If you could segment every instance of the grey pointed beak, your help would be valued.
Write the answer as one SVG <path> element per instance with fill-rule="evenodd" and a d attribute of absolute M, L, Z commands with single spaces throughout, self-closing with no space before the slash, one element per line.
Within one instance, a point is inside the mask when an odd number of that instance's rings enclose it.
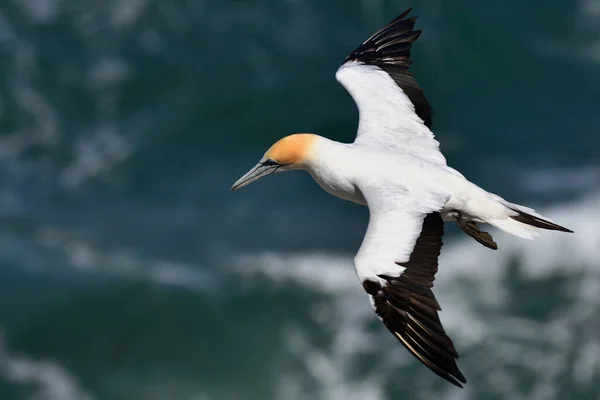
<path fill-rule="evenodd" d="M 277 165 L 266 165 L 263 163 L 258 163 L 257 165 L 235 182 L 231 188 L 231 191 L 235 191 L 263 177 L 271 174 L 275 172 L 280 167 Z"/>

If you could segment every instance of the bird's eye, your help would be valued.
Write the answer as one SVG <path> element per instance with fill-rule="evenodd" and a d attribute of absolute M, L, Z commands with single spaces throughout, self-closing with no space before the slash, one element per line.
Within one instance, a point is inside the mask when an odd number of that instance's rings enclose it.
<path fill-rule="evenodd" d="M 271 159 L 269 159 L 264 162 L 263 163 L 264 166 L 274 166 L 279 164 L 275 161 Z"/>

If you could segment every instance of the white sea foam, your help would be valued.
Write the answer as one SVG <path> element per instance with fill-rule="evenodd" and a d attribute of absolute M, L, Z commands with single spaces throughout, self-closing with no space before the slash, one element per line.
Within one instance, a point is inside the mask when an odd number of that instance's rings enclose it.
<path fill-rule="evenodd" d="M 15 1 L 32 21 L 39 23 L 52 23 L 60 16 L 62 7 L 61 6 L 61 0 L 19 0 Z"/>
<path fill-rule="evenodd" d="M 589 329 L 590 323 L 600 312 L 600 265 L 600 230 L 596 224 L 600 219 L 600 191 L 571 203 L 539 210 L 557 222 L 574 230 L 575 234 L 548 232 L 532 241 L 512 237 L 497 231 L 492 232 L 499 245 L 499 251 L 490 251 L 469 238 L 463 237 L 444 245 L 440 262 L 440 270 L 436 278 L 435 292 L 443 308 L 440 318 L 462 353 L 482 352 L 479 357 L 504 360 L 501 365 L 516 365 L 535 374 L 535 381 L 528 391 L 521 393 L 514 374 L 493 364 L 488 367 L 488 373 L 481 375 L 481 366 L 461 357 L 463 372 L 471 376 L 478 374 L 491 390 L 501 394 L 533 399 L 559 399 L 558 376 L 571 374 L 575 383 L 588 384 L 600 378 L 597 367 L 600 363 L 600 329 Z M 281 285 L 297 285 L 327 296 L 312 315 L 316 322 L 334 336 L 334 345 L 327 350 L 311 344 L 299 326 L 283 335 L 291 352 L 305 364 L 307 372 L 320 383 L 320 398 L 355 398 L 374 400 L 386 399 L 384 384 L 391 373 L 390 366 L 398 366 L 395 373 L 400 373 L 402 365 L 414 362 L 401 346 L 389 353 L 390 341 L 382 337 L 375 341 L 367 327 L 375 318 L 352 267 L 353 254 L 266 254 L 241 256 L 237 261 L 237 273 L 250 277 L 263 276 Z M 559 307 L 548 322 L 514 315 L 502 311 L 509 301 L 515 301 L 504 281 L 513 260 L 518 260 L 522 279 L 535 285 L 553 275 L 568 280 L 570 302 Z M 358 354 L 373 352 L 389 355 L 378 370 L 358 381 L 350 375 Z M 475 394 L 469 389 L 458 392 L 449 387 L 445 393 L 430 393 L 425 382 L 417 391 L 447 399 L 470 398 Z M 302 398 L 302 389 L 293 378 L 281 382 L 281 392 L 296 394 L 287 398 Z M 424 375 L 424 382 L 432 377 Z M 423 374 L 431 373 L 423 368 Z"/>
<path fill-rule="evenodd" d="M 0 11 L 0 40 L 7 53 L 6 81 L 8 85 L 6 95 L 0 101 L 0 118 L 5 110 L 15 106 L 24 117 L 13 131 L 6 132 L 0 139 L 0 162 L 7 164 L 8 168 L 20 170 L 26 168 L 35 174 L 46 177 L 50 166 L 59 170 L 59 179 L 65 189 L 73 189 L 93 178 L 106 173 L 130 157 L 136 149 L 139 131 L 130 127 L 125 131 L 117 117 L 117 96 L 121 87 L 130 76 L 130 65 L 119 55 L 108 55 L 101 49 L 90 48 L 91 58 L 96 59 L 87 72 L 87 81 L 81 78 L 87 71 L 77 69 L 66 63 L 56 79 L 66 82 L 86 82 L 91 94 L 90 107 L 96 111 L 94 117 L 76 133 L 76 140 L 66 139 L 58 107 L 50 101 L 50 96 L 39 84 L 37 77 L 40 73 L 39 54 L 41 50 L 27 37 L 23 37 L 20 30 Z M 69 9 L 70 5 L 61 0 L 24 0 L 15 2 L 22 10 L 25 16 L 35 23 L 51 23 L 66 10 L 68 15 L 73 18 L 81 36 L 99 34 L 107 29 L 128 27 L 137 21 L 148 4 L 148 0 L 114 1 L 108 19 L 103 12 L 94 12 L 92 2 L 86 7 Z M 42 149 L 54 154 L 58 147 L 67 145 L 60 150 L 73 155 L 66 165 L 49 157 L 34 163 L 22 163 L 22 156 L 32 149 Z"/>
<path fill-rule="evenodd" d="M 129 0 L 127 1 L 113 1 L 110 8 L 111 14 L 111 23 L 118 28 L 128 28 L 136 23 L 147 8 L 150 3 L 150 0 Z"/>
<path fill-rule="evenodd" d="M 543 193 L 563 193 L 567 192 L 580 193 L 584 193 L 588 192 L 590 187 L 600 187 L 600 165 L 585 165 L 585 166 L 570 168 L 550 168 L 534 170 L 520 171 L 521 187 L 532 192 Z"/>
<path fill-rule="evenodd" d="M 594 29 L 598 29 L 598 25 L 594 24 L 600 20 L 600 1 L 596 0 L 580 0 L 578 3 L 578 10 L 579 14 L 587 27 Z"/>
<path fill-rule="evenodd" d="M 576 16 L 579 28 L 581 29 L 591 36 L 591 39 L 584 48 L 583 55 L 586 58 L 600 62 L 600 0 L 579 0 L 577 3 L 577 12 Z"/>
<path fill-rule="evenodd" d="M 119 132 L 118 126 L 111 124 L 106 124 L 108 125 L 95 127 L 88 132 L 82 133 L 77 139 L 75 147 L 75 156 L 72 162 L 61 171 L 60 179 L 63 186 L 70 189 L 77 187 L 91 178 L 100 175 L 109 171 L 115 166 L 129 158 L 133 152 L 134 147 L 131 143 L 131 140 Z"/>
<path fill-rule="evenodd" d="M 182 287 L 190 290 L 209 291 L 214 285 L 213 279 L 205 273 L 200 266 L 187 264 L 168 260 L 149 260 L 142 257 L 134 250 L 122 247 L 112 248 L 103 247 L 88 238 L 84 238 L 70 232 L 52 227 L 41 227 L 36 230 L 35 239 L 36 243 L 44 249 L 56 252 L 65 259 L 68 266 L 83 271 L 87 271 L 137 281 L 146 281 L 168 286 Z"/>
<path fill-rule="evenodd" d="M 82 387 L 75 377 L 67 370 L 55 361 L 46 359 L 38 359 L 23 355 L 15 354 L 6 347 L 3 339 L 0 333 L 0 378 L 16 385 L 24 385 L 31 386 L 35 388 L 32 395 L 26 400 L 93 400 L 93 398 L 86 389 Z"/>

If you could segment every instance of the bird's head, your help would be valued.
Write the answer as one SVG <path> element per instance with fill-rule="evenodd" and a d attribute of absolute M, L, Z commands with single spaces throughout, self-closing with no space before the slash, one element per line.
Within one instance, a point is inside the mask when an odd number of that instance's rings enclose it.
<path fill-rule="evenodd" d="M 310 159 L 315 141 L 317 136 L 313 134 L 299 133 L 282 138 L 273 145 L 268 150 L 261 159 L 259 163 L 232 185 L 231 191 L 234 191 L 272 173 L 305 168 Z"/>

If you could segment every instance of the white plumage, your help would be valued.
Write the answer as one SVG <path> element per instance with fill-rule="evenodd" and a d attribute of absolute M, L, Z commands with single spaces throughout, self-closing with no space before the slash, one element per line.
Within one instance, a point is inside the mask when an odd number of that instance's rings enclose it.
<path fill-rule="evenodd" d="M 356 103 L 359 110 L 359 122 L 357 136 L 355 143 L 375 147 L 395 150 L 399 152 L 421 156 L 432 162 L 447 163 L 439 149 L 439 142 L 434 139 L 434 134 L 424 125 L 424 121 L 415 113 L 415 107 L 404 92 L 385 71 L 373 65 L 368 65 L 355 61 L 348 61 L 341 66 L 336 73 L 336 78 L 349 92 Z"/>
<path fill-rule="evenodd" d="M 542 229 L 570 232 L 529 208 L 511 203 L 473 184 L 457 171 L 449 167 L 431 130 L 431 110 L 422 90 L 409 72 L 411 46 L 421 33 L 413 29 L 416 18 L 407 18 L 408 10 L 378 31 L 348 56 L 336 74 L 336 78 L 352 96 L 359 110 L 358 132 L 354 142 L 348 144 L 336 142 L 314 134 L 295 134 L 284 138 L 271 147 L 257 165 L 233 185 L 235 190 L 271 173 L 297 169 L 307 170 L 324 190 L 340 198 L 368 206 L 370 213 L 369 224 L 363 241 L 354 261 L 356 272 L 377 314 L 386 326 L 414 356 L 434 372 L 455 385 L 462 387 L 466 380 L 456 364 L 458 354 L 440 321 L 438 313 L 441 309 L 432 291 L 442 240 L 444 221 L 455 221 L 463 231 L 488 248 L 496 249 L 497 245 L 489 234 L 480 230 L 477 223 L 488 223 L 510 234 L 531 239 Z"/>

